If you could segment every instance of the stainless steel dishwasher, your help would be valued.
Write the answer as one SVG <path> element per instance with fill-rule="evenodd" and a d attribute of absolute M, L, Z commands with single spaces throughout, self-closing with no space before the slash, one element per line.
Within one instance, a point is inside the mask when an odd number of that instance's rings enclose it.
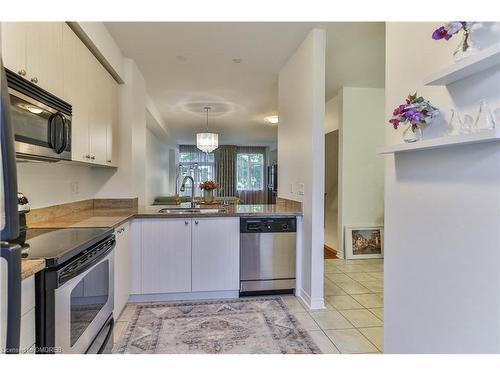
<path fill-rule="evenodd" d="M 296 217 L 258 218 L 240 218 L 240 295 L 250 295 L 274 293 L 293 293 L 295 288 L 296 260 Z"/>

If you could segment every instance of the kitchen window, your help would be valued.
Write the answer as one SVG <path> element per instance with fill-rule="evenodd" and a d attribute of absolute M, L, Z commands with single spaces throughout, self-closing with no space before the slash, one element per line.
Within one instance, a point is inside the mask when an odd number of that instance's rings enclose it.
<path fill-rule="evenodd" d="M 256 191 L 263 190 L 264 186 L 264 155 L 261 153 L 237 153 L 237 191 Z"/>
<path fill-rule="evenodd" d="M 209 180 L 215 180 L 215 162 L 213 153 L 207 154 L 189 146 L 183 146 L 179 154 L 179 186 L 185 176 L 189 176 L 193 177 L 195 184 L 195 196 L 201 196 L 202 192 L 199 188 L 200 183 Z M 186 185 L 186 190 L 183 192 L 178 191 L 181 196 L 191 196 L 191 187 L 189 181 Z"/>

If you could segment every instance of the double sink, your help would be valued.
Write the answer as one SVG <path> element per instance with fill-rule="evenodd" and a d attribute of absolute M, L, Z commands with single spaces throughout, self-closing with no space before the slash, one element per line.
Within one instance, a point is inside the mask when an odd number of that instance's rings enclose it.
<path fill-rule="evenodd" d="M 178 208 L 175 207 L 171 208 L 163 208 L 158 211 L 159 213 L 172 214 L 190 214 L 195 213 L 204 214 L 223 213 L 227 210 L 223 207 L 201 208 L 184 208 L 180 207 Z"/>

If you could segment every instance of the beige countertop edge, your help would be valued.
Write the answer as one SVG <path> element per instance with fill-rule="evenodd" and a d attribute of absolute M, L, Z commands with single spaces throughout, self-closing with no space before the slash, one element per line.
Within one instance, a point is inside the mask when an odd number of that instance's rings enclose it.
<path fill-rule="evenodd" d="M 40 271 L 44 269 L 45 267 L 45 260 L 43 259 L 22 259 L 21 264 L 21 276 L 22 280 L 26 279 Z"/>

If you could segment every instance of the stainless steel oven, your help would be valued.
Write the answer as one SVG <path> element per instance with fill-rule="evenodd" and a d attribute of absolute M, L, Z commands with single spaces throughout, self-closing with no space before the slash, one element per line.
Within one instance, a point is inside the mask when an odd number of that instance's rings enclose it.
<path fill-rule="evenodd" d="M 16 156 L 20 159 L 55 161 L 64 160 L 71 160 L 71 134 L 72 106 L 50 93 L 10 71 L 6 69 L 11 113 L 14 132 Z"/>
<path fill-rule="evenodd" d="M 113 324 L 112 316 L 114 305 L 114 255 L 115 237 L 111 235 L 93 246 L 84 250 L 78 255 L 60 266 L 46 269 L 41 276 L 37 276 L 38 301 L 37 353 L 102 353 L 111 352 Z"/>

